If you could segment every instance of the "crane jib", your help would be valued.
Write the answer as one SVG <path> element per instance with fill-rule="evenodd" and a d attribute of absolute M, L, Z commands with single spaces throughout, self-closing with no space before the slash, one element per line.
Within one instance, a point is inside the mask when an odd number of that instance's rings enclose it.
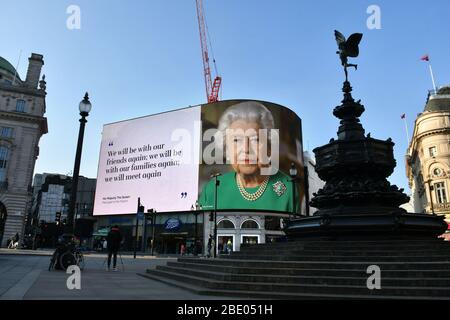
<path fill-rule="evenodd" d="M 218 96 L 220 91 L 221 83 L 221 77 L 216 76 L 213 82 L 211 78 L 211 71 L 209 63 L 209 59 L 207 39 L 206 35 L 207 31 L 207 27 L 205 21 L 203 6 L 202 0 L 196 0 L 196 5 L 199 30 L 202 55 L 204 73 L 204 77 L 206 93 L 208 103 L 214 102 L 218 101 Z M 213 55 L 213 60 L 215 65 L 215 60 Z"/>

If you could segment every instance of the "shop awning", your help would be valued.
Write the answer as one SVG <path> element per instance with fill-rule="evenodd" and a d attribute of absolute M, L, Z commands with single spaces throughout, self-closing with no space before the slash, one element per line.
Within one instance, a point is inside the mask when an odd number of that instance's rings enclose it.
<path fill-rule="evenodd" d="M 93 236 L 107 236 L 110 230 L 108 228 L 104 228 L 102 229 L 97 230 L 94 234 L 93 232 Z"/>
<path fill-rule="evenodd" d="M 158 235 L 176 236 L 179 235 L 188 235 L 188 232 L 181 232 L 177 233 L 173 232 L 168 232 L 164 233 L 159 233 Z"/>

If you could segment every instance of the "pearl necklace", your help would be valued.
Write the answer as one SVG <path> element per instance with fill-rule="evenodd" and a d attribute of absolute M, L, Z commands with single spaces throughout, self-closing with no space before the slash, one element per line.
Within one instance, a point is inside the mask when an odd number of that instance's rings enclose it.
<path fill-rule="evenodd" d="M 237 185 L 239 190 L 241 194 L 244 198 L 245 199 L 249 201 L 255 201 L 262 196 L 267 186 L 269 180 L 269 176 L 267 176 L 263 182 L 259 187 L 257 191 L 253 193 L 248 193 L 250 192 L 246 191 L 238 175 L 236 175 Z"/>

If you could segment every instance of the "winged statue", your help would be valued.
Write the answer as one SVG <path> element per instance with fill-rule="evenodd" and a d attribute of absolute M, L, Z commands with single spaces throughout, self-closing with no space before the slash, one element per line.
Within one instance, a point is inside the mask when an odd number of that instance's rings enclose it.
<path fill-rule="evenodd" d="M 357 71 L 357 64 L 348 64 L 348 56 L 353 58 L 359 56 L 359 44 L 362 38 L 363 34 L 361 33 L 355 33 L 349 36 L 347 40 L 343 34 L 336 30 L 334 32 L 337 44 L 338 44 L 339 51 L 335 52 L 340 55 L 339 56 L 341 60 L 342 65 L 344 68 L 346 79 L 348 82 L 348 74 L 347 67 L 354 67 Z"/>

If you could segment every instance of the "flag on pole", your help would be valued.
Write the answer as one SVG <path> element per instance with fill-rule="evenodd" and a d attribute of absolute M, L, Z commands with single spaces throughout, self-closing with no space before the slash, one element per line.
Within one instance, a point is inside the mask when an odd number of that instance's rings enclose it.
<path fill-rule="evenodd" d="M 406 115 L 404 112 L 401 116 L 401 119 L 403 119 L 405 127 L 406 137 L 407 141 L 407 145 L 409 145 L 409 139 L 410 141 L 409 137 L 408 126 L 407 127 Z"/>
<path fill-rule="evenodd" d="M 422 62 L 423 61 L 429 62 L 428 63 L 429 69 L 433 86 L 434 92 L 437 92 L 437 89 L 435 81 L 433 72 L 430 61 L 430 58 L 428 54 L 426 54 L 421 57 Z"/>
<path fill-rule="evenodd" d="M 422 62 L 423 61 L 429 61 L 429 55 L 427 54 L 421 57 Z"/>
<path fill-rule="evenodd" d="M 14 85 L 16 80 L 18 67 L 19 67 L 20 60 L 21 58 L 22 50 L 20 50 L 19 57 L 17 62 L 14 76 L 12 84 Z"/>

